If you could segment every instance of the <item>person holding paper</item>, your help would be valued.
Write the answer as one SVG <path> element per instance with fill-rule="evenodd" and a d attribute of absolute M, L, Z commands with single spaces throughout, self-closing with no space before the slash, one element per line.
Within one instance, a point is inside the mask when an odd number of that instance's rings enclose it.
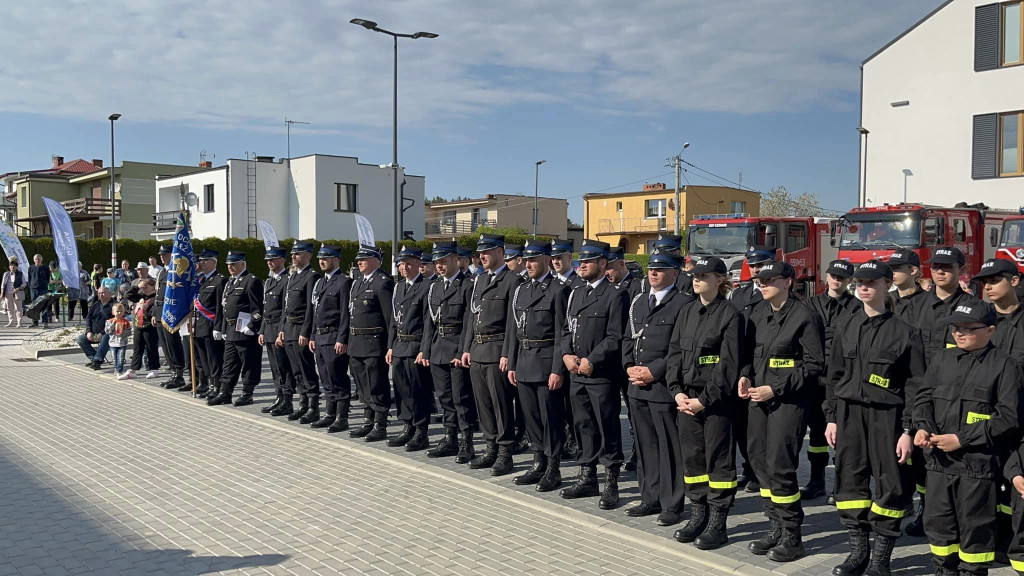
<path fill-rule="evenodd" d="M 253 403 L 253 391 L 260 381 L 263 348 L 259 345 L 257 334 L 261 329 L 264 291 L 262 281 L 246 270 L 246 254 L 240 251 L 229 251 L 226 260 L 230 277 L 224 287 L 222 302 L 223 310 L 223 336 L 225 343 L 219 394 L 206 402 L 210 406 L 231 403 L 233 391 L 241 376 L 243 383 L 243 393 L 233 405 L 242 407 Z"/>

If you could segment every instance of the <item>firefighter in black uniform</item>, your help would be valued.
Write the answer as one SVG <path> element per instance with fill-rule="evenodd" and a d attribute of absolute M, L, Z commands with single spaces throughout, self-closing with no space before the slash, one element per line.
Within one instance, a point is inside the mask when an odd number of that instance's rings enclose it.
<path fill-rule="evenodd" d="M 348 429 L 348 419 L 351 396 L 351 383 L 348 372 L 349 362 L 348 348 L 349 338 L 349 300 L 352 289 L 352 280 L 340 270 L 341 252 L 337 247 L 323 244 L 317 254 L 318 262 L 323 275 L 313 287 L 313 337 L 309 347 L 315 357 L 325 397 L 326 414 L 319 419 L 318 404 L 311 399 L 309 410 L 300 422 L 309 422 L 312 428 L 328 428 L 328 433 L 336 433 Z"/>
<path fill-rule="evenodd" d="M 561 484 L 560 461 L 565 435 L 565 416 L 563 396 L 568 386 L 568 373 L 562 361 L 558 340 L 562 332 L 569 290 L 550 274 L 550 244 L 531 240 L 527 244 L 523 252 L 528 280 L 515 288 L 512 300 L 511 317 L 508 322 L 506 340 L 510 341 L 508 379 L 516 387 L 524 415 L 525 425 L 534 454 L 534 463 L 529 471 L 513 479 L 516 485 L 537 484 L 537 492 L 549 492 Z"/>
<path fill-rule="evenodd" d="M 477 426 L 476 408 L 468 368 L 461 365 L 461 346 L 463 329 L 471 296 L 473 280 L 469 273 L 460 269 L 458 262 L 461 258 L 456 243 L 452 241 L 434 243 L 432 258 L 439 271 L 440 280 L 428 289 L 427 310 L 419 360 L 421 365 L 429 367 L 441 409 L 445 435 L 439 443 L 426 454 L 431 458 L 456 456 L 456 463 L 466 464 L 476 455 L 473 448 L 473 434 Z"/>
<path fill-rule="evenodd" d="M 681 451 L 677 429 L 678 411 L 668 387 L 673 358 L 669 355 L 673 331 L 681 308 L 692 303 L 692 299 L 674 289 L 680 266 L 679 258 L 668 254 L 653 254 L 648 265 L 649 290 L 645 292 L 637 292 L 630 298 L 623 341 L 623 366 L 627 375 L 627 401 L 629 405 L 630 423 L 634 430 L 634 450 L 642 464 L 638 469 L 641 503 L 626 510 L 626 516 L 637 517 L 658 514 L 657 525 L 666 526 L 678 523 L 684 502 L 684 486 L 681 467 Z"/>
<path fill-rule="evenodd" d="M 195 301 L 193 337 L 198 358 L 198 366 L 201 377 L 201 383 L 196 392 L 198 398 L 213 398 L 219 394 L 224 351 L 223 332 L 223 314 L 222 301 L 225 279 L 217 270 L 218 252 L 211 250 L 202 250 L 197 259 L 198 266 L 202 275 L 199 289 Z"/>
<path fill-rule="evenodd" d="M 847 317 L 862 309 L 861 302 L 848 290 L 854 271 L 854 266 L 845 260 L 836 260 L 829 263 L 826 272 L 827 290 L 806 300 L 807 305 L 816 313 L 823 322 L 825 334 L 825 359 L 829 358 L 833 337 Z M 819 396 L 808 401 L 807 420 L 809 436 L 807 451 L 807 457 L 811 467 L 810 481 L 801 489 L 802 498 L 806 500 L 815 499 L 826 495 L 825 474 L 829 458 L 829 446 L 824 437 L 826 422 L 822 406 L 825 399 L 825 387 L 819 387 L 814 390 Z"/>
<path fill-rule="evenodd" d="M 482 234 L 477 247 L 485 272 L 475 278 L 471 294 L 469 324 L 464 330 L 462 364 L 469 366 L 478 416 L 486 444 L 486 451 L 470 461 L 470 467 L 476 469 L 490 467 L 492 476 L 506 475 L 512 471 L 512 452 L 515 442 L 513 403 L 514 389 L 506 378 L 509 342 L 505 339 L 509 306 L 513 291 L 520 282 L 520 277 L 508 270 L 503 262 L 504 236 Z"/>
<path fill-rule="evenodd" d="M 296 240 L 290 253 L 292 265 L 287 281 L 284 298 L 284 319 L 279 337 L 283 339 L 290 367 L 296 380 L 296 392 L 300 397 L 300 406 L 296 411 L 290 399 L 275 410 L 270 413 L 274 416 L 288 416 L 288 420 L 300 420 L 306 417 L 311 405 L 318 406 L 320 391 L 320 381 L 314 356 L 309 347 L 312 335 L 313 307 L 313 288 L 321 277 L 312 269 L 311 262 L 314 246 L 310 243 Z M 307 418 L 305 424 L 313 422 Z"/>
<path fill-rule="evenodd" d="M 838 576 L 885 575 L 890 574 L 890 560 L 906 505 L 912 496 L 908 461 L 912 453 L 913 401 L 924 371 L 923 343 L 917 329 L 894 316 L 889 291 L 892 285 L 892 270 L 886 263 L 872 259 L 858 267 L 854 274 L 861 306 L 835 327 L 826 379 L 826 400 L 823 407 L 827 424 L 825 436 L 829 445 L 836 449 L 835 496 L 842 523 L 849 530 L 850 554 L 832 573 Z M 868 538 L 871 531 L 875 533 L 872 549 L 868 549 Z"/>
<path fill-rule="evenodd" d="M 689 523 L 674 534 L 677 541 L 694 543 L 697 548 L 708 550 L 719 548 L 727 543 L 726 522 L 736 491 L 735 448 L 731 419 L 733 405 L 730 401 L 740 371 L 742 323 L 741 316 L 726 299 L 731 288 L 726 263 L 717 257 L 703 256 L 691 268 L 697 302 L 680 310 L 669 348 L 669 387 L 678 408 L 678 436 L 682 451 L 682 472 L 688 498 L 693 504 Z"/>
<path fill-rule="evenodd" d="M 940 321 L 952 327 L 956 348 L 938 350 L 932 357 L 916 398 L 914 417 L 916 426 L 915 444 L 925 450 L 928 496 L 925 504 L 924 525 L 938 575 L 987 574 L 996 552 L 996 526 L 999 480 L 1002 470 L 1001 456 L 1007 446 L 1018 443 L 1021 420 L 1021 369 L 1007 353 L 992 346 L 991 339 L 995 332 L 996 314 L 990 305 L 972 299 L 957 305 L 950 316 Z"/>
<path fill-rule="evenodd" d="M 216 397 L 208 399 L 207 405 L 231 404 L 232 394 L 240 376 L 243 380 L 243 393 L 233 405 L 242 406 L 252 404 L 254 388 L 260 383 L 262 368 L 262 349 L 259 345 L 257 335 L 262 324 L 263 294 L 263 283 L 246 270 L 246 254 L 240 251 L 229 251 L 226 260 L 230 277 L 225 284 L 222 302 L 223 308 L 225 349 L 220 393 Z"/>
<path fill-rule="evenodd" d="M 394 285 L 394 281 L 380 269 L 382 255 L 373 247 L 361 246 L 356 257 L 359 273 L 353 280 L 349 305 L 350 316 L 349 343 L 350 369 L 357 386 L 359 397 L 364 405 L 364 422 L 361 427 L 350 431 L 350 437 L 363 438 L 368 442 L 386 440 L 387 418 L 391 403 L 391 398 L 387 364 L 385 359 L 393 312 L 391 308 Z"/>
<path fill-rule="evenodd" d="M 551 244 L 551 254 L 552 270 L 559 281 L 571 290 L 586 284 L 573 269 L 573 259 L 574 241 L 570 239 L 552 239 Z M 562 455 L 563 459 L 573 459 L 578 456 L 580 447 L 573 421 L 571 400 L 568 390 L 564 396 L 565 404 L 567 433 Z"/>
<path fill-rule="evenodd" d="M 162 325 L 162 310 L 164 302 L 169 271 L 167 267 L 171 264 L 172 247 L 168 245 L 160 245 L 158 253 L 163 265 L 156 277 L 157 283 L 154 316 L 157 325 L 159 341 L 165 358 L 168 362 L 172 371 L 172 377 L 160 386 L 169 389 L 180 389 L 186 386 L 184 376 L 185 356 L 180 333 L 176 331 L 172 332 Z"/>
<path fill-rule="evenodd" d="M 610 247 L 608 265 L 605 273 L 606 279 L 618 289 L 627 292 L 629 302 L 632 302 L 635 296 L 644 289 L 644 278 L 633 277 L 626 265 L 624 247 Z M 623 379 L 621 388 L 622 398 L 627 407 L 627 416 L 630 423 L 631 453 L 624 466 L 626 471 L 636 471 L 638 454 L 635 433 L 635 427 L 632 422 L 631 407 L 628 399 L 629 379 Z"/>
<path fill-rule="evenodd" d="M 619 503 L 618 480 L 623 460 L 619 414 L 621 410 L 620 383 L 625 376 L 621 362 L 621 346 L 629 305 L 627 293 L 617 289 L 605 279 L 609 245 L 604 242 L 585 240 L 579 255 L 581 277 L 587 283 L 572 290 L 567 310 L 567 320 L 561 336 L 561 350 L 564 364 L 570 373 L 570 393 L 573 409 L 573 423 L 580 441 L 580 472 L 576 481 L 560 493 L 563 498 L 570 499 L 598 495 L 596 466 L 599 461 L 606 469 L 606 484 L 598 504 L 601 509 L 612 509 Z"/>
<path fill-rule="evenodd" d="M 276 390 L 275 402 L 261 408 L 261 413 L 270 414 L 285 403 L 291 405 L 295 389 L 295 379 L 288 360 L 284 340 L 281 336 L 284 317 L 283 311 L 288 275 L 285 265 L 286 252 L 277 246 L 266 251 L 265 258 L 270 274 L 264 284 L 264 316 L 258 339 L 260 345 L 266 347 Z"/>
<path fill-rule="evenodd" d="M 394 287 L 392 307 L 393 315 L 386 358 L 387 363 L 394 367 L 394 394 L 398 417 L 403 423 L 403 429 L 398 435 L 388 440 L 388 446 L 395 447 L 404 446 L 407 452 L 422 450 L 428 447 L 429 440 L 427 435 L 433 394 L 429 379 L 424 378 L 425 367 L 416 362 L 421 350 L 426 312 L 426 299 L 430 284 L 420 272 L 422 249 L 406 246 L 398 253 L 402 263 L 400 270 L 403 276 Z"/>
<path fill-rule="evenodd" d="M 691 270 L 693 265 L 689 258 L 683 255 L 682 240 L 682 236 L 671 234 L 659 234 L 653 245 L 652 254 L 657 253 L 662 253 L 669 254 L 678 258 L 684 265 L 684 269 L 680 274 L 676 281 L 676 289 L 692 297 L 693 295 Z"/>
<path fill-rule="evenodd" d="M 515 424 L 515 441 L 513 445 L 513 454 L 517 455 L 531 449 L 530 438 L 526 433 L 526 428 L 523 411 L 519 399 L 519 389 L 514 387 L 513 409 Z M 511 244 L 505 244 L 504 265 L 524 281 L 529 281 L 528 273 L 524 266 L 523 251 L 523 245 Z"/>
<path fill-rule="evenodd" d="M 764 302 L 754 308 L 746 325 L 744 360 L 749 359 L 749 365 L 742 367 L 738 396 L 751 399 L 748 415 L 748 448 L 770 526 L 768 534 L 748 546 L 752 553 L 780 562 L 794 561 L 804 554 L 801 535 L 803 516 L 797 473 L 801 446 L 805 432 L 807 403 L 813 397 L 825 364 L 823 327 L 819 318 L 792 294 L 795 272 L 787 262 L 774 262 L 761 269 L 756 278 L 761 285 Z"/>

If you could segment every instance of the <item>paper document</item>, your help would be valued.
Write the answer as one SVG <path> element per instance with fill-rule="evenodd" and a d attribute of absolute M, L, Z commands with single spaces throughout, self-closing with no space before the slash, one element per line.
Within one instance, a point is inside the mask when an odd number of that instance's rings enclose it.
<path fill-rule="evenodd" d="M 235 326 L 235 331 L 240 332 L 249 324 L 252 318 L 251 314 L 246 312 L 239 312 L 238 318 L 236 319 Z"/>

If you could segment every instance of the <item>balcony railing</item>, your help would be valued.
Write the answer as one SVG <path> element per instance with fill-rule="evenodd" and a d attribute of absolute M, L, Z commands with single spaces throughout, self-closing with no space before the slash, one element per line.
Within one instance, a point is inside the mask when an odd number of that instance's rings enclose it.
<path fill-rule="evenodd" d="M 111 216 L 111 200 L 104 198 L 99 198 L 87 197 L 61 202 L 73 220 L 107 217 Z M 120 216 L 121 200 L 115 198 L 114 203 L 116 215 Z"/>
<path fill-rule="evenodd" d="M 428 236 L 458 236 L 471 234 L 481 227 L 495 228 L 497 220 L 491 219 L 490 220 L 442 222 L 427 222 L 425 225 L 425 234 Z"/>
<path fill-rule="evenodd" d="M 163 232 L 170 233 L 174 233 L 176 228 L 177 219 L 180 213 L 177 209 L 173 211 L 157 212 L 153 214 L 153 232 L 159 233 Z"/>
<path fill-rule="evenodd" d="M 667 232 L 667 218 L 646 218 L 630 217 L 632 218 L 612 219 L 600 219 L 598 222 L 598 233 L 609 234 L 616 233 Z"/>

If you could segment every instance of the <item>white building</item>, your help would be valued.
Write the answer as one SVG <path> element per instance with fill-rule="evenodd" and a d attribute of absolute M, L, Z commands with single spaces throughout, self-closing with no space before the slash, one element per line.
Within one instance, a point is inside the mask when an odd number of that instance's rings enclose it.
<path fill-rule="evenodd" d="M 860 203 L 870 205 L 902 202 L 906 185 L 908 201 L 950 206 L 962 201 L 983 202 L 993 208 L 1015 209 L 1024 203 L 1024 114 L 1024 1 L 996 3 L 976 0 L 949 0 L 862 63 L 860 162 Z"/>
<path fill-rule="evenodd" d="M 183 191 L 198 195 L 198 205 L 192 207 L 192 229 L 195 238 L 260 237 L 255 221 L 262 220 L 272 224 L 279 238 L 359 239 L 352 214 L 357 212 L 368 219 L 373 227 L 376 240 L 390 241 L 393 227 L 393 173 L 391 168 L 359 163 L 357 158 L 315 154 L 276 162 L 270 157 L 257 157 L 251 160 L 229 159 L 226 165 L 214 168 L 208 164 L 195 172 L 178 176 L 157 178 L 153 236 L 162 239 L 171 238 Z M 424 205 L 425 177 L 406 174 L 400 167 L 398 176 L 405 200 L 404 229 L 420 240 L 424 227 Z"/>

